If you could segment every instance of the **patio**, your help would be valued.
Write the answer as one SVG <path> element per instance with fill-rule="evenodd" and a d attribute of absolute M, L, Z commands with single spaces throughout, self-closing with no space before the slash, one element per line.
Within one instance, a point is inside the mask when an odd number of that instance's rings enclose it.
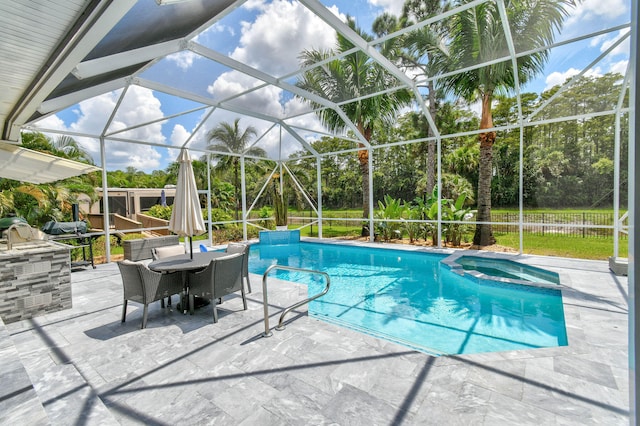
<path fill-rule="evenodd" d="M 458 356 L 434 357 L 307 317 L 304 307 L 289 316 L 286 330 L 273 332 L 273 338 L 260 338 L 264 328 L 260 275 L 252 275 L 253 293 L 248 295 L 249 310 L 243 311 L 239 296 L 223 302 L 219 324 L 212 324 L 211 307 L 200 308 L 193 317 L 159 307 L 159 302 L 151 305 L 147 329 L 140 330 L 141 306 L 130 302 L 126 324 L 120 324 L 122 282 L 115 262 L 72 273 L 73 309 L 5 326 L 40 401 L 25 400 L 34 391 L 30 388 L 0 398 L 0 423 L 5 424 L 279 424 L 395 424 L 629 424 L 629 397 L 627 321 L 627 278 L 612 275 L 606 262 L 520 255 L 517 260 L 558 272 L 564 285 L 563 296 L 569 347 Z M 306 286 L 275 280 L 268 291 L 272 327 L 283 309 L 306 296 Z M 1 350 L 2 357 L 11 351 Z"/>

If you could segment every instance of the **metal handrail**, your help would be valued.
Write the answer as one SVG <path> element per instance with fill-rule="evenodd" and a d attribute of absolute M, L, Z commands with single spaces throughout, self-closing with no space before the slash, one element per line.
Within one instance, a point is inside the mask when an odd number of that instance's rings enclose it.
<path fill-rule="evenodd" d="M 282 314 L 281 314 L 278 326 L 275 328 L 282 331 L 285 327 L 283 325 L 284 318 L 290 311 L 310 302 L 326 294 L 330 287 L 330 278 L 328 274 L 321 271 L 278 265 L 272 265 L 263 273 L 262 287 L 263 293 L 264 315 L 265 330 L 262 335 L 269 338 L 272 334 L 269 325 L 268 305 L 267 286 L 267 277 L 270 272 L 277 269 L 323 275 L 326 279 L 326 286 L 322 292 L 299 302 L 283 310 Z"/>

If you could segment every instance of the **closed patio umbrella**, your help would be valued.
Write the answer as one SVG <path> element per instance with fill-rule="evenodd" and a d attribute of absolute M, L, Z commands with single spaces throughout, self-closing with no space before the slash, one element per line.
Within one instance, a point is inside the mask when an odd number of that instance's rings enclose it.
<path fill-rule="evenodd" d="M 203 234 L 206 230 L 202 216 L 198 193 L 191 161 L 188 150 L 182 149 L 178 159 L 180 164 L 172 213 L 169 223 L 169 230 L 180 236 L 189 237 L 190 245 L 190 254 L 193 258 L 192 243 L 192 236 Z"/>

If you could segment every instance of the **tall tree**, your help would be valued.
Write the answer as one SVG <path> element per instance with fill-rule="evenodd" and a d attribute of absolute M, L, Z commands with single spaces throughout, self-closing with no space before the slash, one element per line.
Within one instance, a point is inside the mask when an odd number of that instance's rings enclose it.
<path fill-rule="evenodd" d="M 219 162 L 216 167 L 220 170 L 225 170 L 232 169 L 234 176 L 235 198 L 235 221 L 239 220 L 240 199 L 239 192 L 240 183 L 239 178 L 240 155 L 249 155 L 266 157 L 266 152 L 261 148 L 248 146 L 252 139 L 257 135 L 257 131 L 252 125 L 243 130 L 239 127 L 240 118 L 236 118 L 233 124 L 226 122 L 222 122 L 217 126 L 208 132 L 207 137 L 210 144 L 207 148 L 211 150 L 233 153 L 238 155 L 218 155 Z"/>
<path fill-rule="evenodd" d="M 297 84 L 302 88 L 335 103 L 339 103 L 349 99 L 357 99 L 339 106 L 368 143 L 371 141 L 375 123 L 380 122 L 391 125 L 395 120 L 397 112 L 404 106 L 410 103 L 412 96 L 409 91 L 403 89 L 377 96 L 363 97 L 364 95 L 376 93 L 398 85 L 397 80 L 361 50 L 332 60 L 328 60 L 351 49 L 355 46 L 338 32 L 336 48 L 328 51 L 304 50 L 300 56 L 302 67 L 314 67 L 305 72 Z M 364 143 L 358 143 L 358 158 L 362 184 L 363 217 L 369 218 L 369 152 Z M 321 122 L 334 132 L 343 131 L 347 126 L 336 110 L 322 107 L 313 101 L 303 99 L 314 107 Z M 346 23 L 366 41 L 371 41 L 372 37 L 356 26 L 354 20 L 349 17 Z M 313 66 L 322 60 L 323 66 Z"/>
<path fill-rule="evenodd" d="M 61 136 L 53 140 L 48 137 L 44 134 L 39 132 L 25 132 L 21 134 L 22 140 L 22 145 L 27 148 L 43 152 L 49 153 L 56 156 L 87 163 L 94 164 L 93 159 L 89 153 L 84 148 L 80 146 L 76 140 L 68 136 Z"/>
<path fill-rule="evenodd" d="M 409 67 L 418 68 L 427 77 L 433 76 L 441 66 L 442 61 L 445 60 L 446 54 L 445 40 L 449 37 L 448 31 L 449 27 L 442 22 L 438 22 L 408 33 L 403 41 L 408 53 L 403 56 L 403 62 Z M 405 27 L 443 13 L 450 9 L 450 2 L 446 0 L 405 0 L 401 21 Z M 426 194 L 431 194 L 435 185 L 436 157 L 436 140 L 430 140 L 427 147 Z M 429 113 L 435 123 L 436 117 L 438 95 L 433 78 L 426 82 Z M 431 129 L 425 122 L 425 137 L 433 136 Z"/>
<path fill-rule="evenodd" d="M 451 19 L 451 38 L 449 58 L 447 68 L 454 73 L 439 80 L 446 90 L 471 101 L 481 100 L 481 112 L 480 131 L 494 127 L 492 119 L 492 102 L 494 94 L 511 92 L 515 87 L 516 82 L 510 59 L 476 68 L 470 67 L 504 57 L 509 51 L 502 23 L 498 2 L 487 2 L 455 14 Z M 568 8 L 575 5 L 574 0 L 503 0 L 515 52 L 534 50 L 552 44 L 555 32 L 560 30 Z M 478 190 L 477 198 L 478 222 L 491 222 L 491 187 L 493 155 L 492 150 L 496 137 L 496 131 L 488 131 L 479 133 L 480 151 Z M 517 72 L 519 83 L 524 84 L 542 71 L 549 54 L 547 49 L 517 59 Z M 473 244 L 484 246 L 496 243 L 490 224 L 477 223 Z M 457 5 L 469 4 L 470 0 L 458 0 Z M 454 72 L 461 69 L 467 69 L 462 72 Z"/>

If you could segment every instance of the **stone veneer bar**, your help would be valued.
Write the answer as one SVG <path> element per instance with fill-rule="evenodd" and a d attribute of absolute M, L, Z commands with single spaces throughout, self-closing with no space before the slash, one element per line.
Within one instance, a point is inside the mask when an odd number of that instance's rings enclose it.
<path fill-rule="evenodd" d="M 11 251 L 0 245 L 0 318 L 7 324 L 52 312 L 72 308 L 70 270 L 70 254 L 67 246 L 53 242 L 41 241 L 15 246 Z"/>

